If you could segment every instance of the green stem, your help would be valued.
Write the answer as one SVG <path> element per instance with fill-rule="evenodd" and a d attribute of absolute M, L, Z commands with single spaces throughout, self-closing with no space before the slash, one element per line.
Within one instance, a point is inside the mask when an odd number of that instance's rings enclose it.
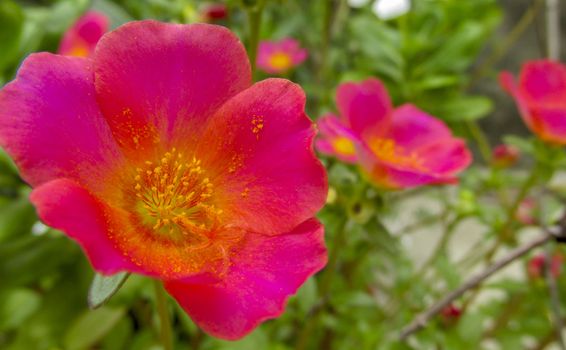
<path fill-rule="evenodd" d="M 321 312 L 326 306 L 330 292 L 330 288 L 338 266 L 338 253 L 344 244 L 347 220 L 343 220 L 339 226 L 334 239 L 329 256 L 327 266 L 321 277 L 319 287 L 319 295 L 322 301 L 311 310 L 306 324 L 298 338 L 295 349 L 298 350 L 302 350 L 306 349 L 311 338 L 311 336 L 318 321 L 318 318 Z"/>
<path fill-rule="evenodd" d="M 173 350 L 173 337 L 170 319 L 167 304 L 167 296 L 163 287 L 160 281 L 154 279 L 154 286 L 156 298 L 156 304 L 157 312 L 159 316 L 160 320 L 160 337 L 164 350 Z"/>
<path fill-rule="evenodd" d="M 261 28 L 261 22 L 264 8 L 266 0 L 259 0 L 256 5 L 248 9 L 249 33 L 248 53 L 251 65 L 252 77 L 255 75 L 256 67 L 257 54 L 260 34 Z"/>
<path fill-rule="evenodd" d="M 492 156 L 491 146 L 489 142 L 487 137 L 483 131 L 475 121 L 466 121 L 466 125 L 471 135 L 474 139 L 479 149 L 481 155 L 485 162 L 489 165 L 491 164 Z"/>

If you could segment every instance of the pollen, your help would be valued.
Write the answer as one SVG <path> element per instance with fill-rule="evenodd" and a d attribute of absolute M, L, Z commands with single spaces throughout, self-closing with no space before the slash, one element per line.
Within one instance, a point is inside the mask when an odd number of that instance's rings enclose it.
<path fill-rule="evenodd" d="M 201 161 L 195 157 L 188 160 L 174 148 L 155 161 L 145 161 L 142 167 L 137 168 L 134 178 L 133 189 L 136 200 L 134 207 L 143 226 L 152 230 L 155 234 L 175 241 L 179 240 L 201 242 L 206 241 L 209 233 L 219 226 L 219 217 L 221 213 L 211 202 L 214 192 L 214 185 L 201 166 Z"/>
<path fill-rule="evenodd" d="M 252 133 L 255 134 L 256 134 L 256 138 L 259 138 L 259 134 L 264 127 L 264 120 L 263 116 L 260 116 L 254 115 L 251 122 L 252 126 Z"/>

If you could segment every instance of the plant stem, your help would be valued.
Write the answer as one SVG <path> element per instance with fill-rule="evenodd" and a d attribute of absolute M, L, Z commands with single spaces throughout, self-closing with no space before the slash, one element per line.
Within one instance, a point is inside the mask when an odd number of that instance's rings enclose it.
<path fill-rule="evenodd" d="M 154 286 L 156 298 L 156 306 L 160 321 L 160 337 L 164 350 L 173 350 L 173 337 L 170 319 L 167 304 L 167 296 L 165 292 L 161 282 L 157 280 L 154 280 Z"/>
<path fill-rule="evenodd" d="M 255 75 L 256 68 L 257 54 L 260 34 L 261 26 L 261 22 L 264 8 L 266 0 L 258 0 L 256 5 L 248 9 L 249 34 L 248 53 L 251 65 L 252 77 Z"/>
<path fill-rule="evenodd" d="M 487 268 L 477 275 L 469 279 L 463 284 L 430 307 L 429 309 L 415 317 L 413 321 L 401 331 L 400 340 L 404 340 L 414 333 L 425 327 L 429 320 L 431 319 L 446 307 L 469 290 L 475 288 L 479 285 L 486 279 L 510 263 L 526 254 L 531 250 L 546 243 L 554 237 L 546 232 L 532 241 L 512 251 L 507 255 Z"/>
<path fill-rule="evenodd" d="M 319 287 L 319 295 L 321 298 L 321 302 L 316 305 L 310 310 L 308 320 L 298 338 L 295 348 L 297 350 L 303 350 L 307 348 L 310 339 L 318 320 L 318 318 L 321 312 L 326 306 L 330 293 L 331 282 L 335 275 L 338 264 L 338 253 L 344 244 L 347 220 L 342 220 L 335 235 L 329 256 L 327 266 L 321 277 Z"/>
<path fill-rule="evenodd" d="M 474 139 L 478 147 L 480 154 L 486 163 L 486 164 L 490 165 L 492 160 L 492 155 L 491 146 L 487 137 L 483 131 L 479 126 L 477 122 L 473 121 L 466 121 L 466 125 L 471 135 Z"/>

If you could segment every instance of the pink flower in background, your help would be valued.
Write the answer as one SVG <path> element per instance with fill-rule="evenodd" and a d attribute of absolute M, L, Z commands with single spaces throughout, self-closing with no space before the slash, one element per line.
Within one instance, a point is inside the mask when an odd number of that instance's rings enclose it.
<path fill-rule="evenodd" d="M 337 93 L 337 103 L 341 116 L 327 116 L 319 120 L 318 125 L 322 135 L 316 144 L 320 152 L 334 155 L 342 159 L 348 154 L 347 160 L 358 162 L 370 179 L 379 187 L 387 189 L 399 189 L 431 184 L 453 183 L 457 181 L 456 175 L 467 167 L 471 161 L 471 155 L 463 140 L 453 136 L 449 128 L 441 121 L 429 115 L 409 103 L 394 109 L 386 90 L 379 80 L 371 78 L 359 83 L 346 83 L 339 85 Z M 338 140 L 346 146 L 346 141 L 339 138 L 344 138 L 350 141 L 347 147 L 332 147 Z M 355 152 L 351 155 L 352 144 Z M 342 149 L 349 150 L 345 155 Z"/>
<path fill-rule="evenodd" d="M 321 137 L 317 138 L 315 142 L 315 145 L 318 151 L 327 155 L 332 155 L 347 163 L 356 163 L 357 159 L 355 145 L 357 138 L 353 133 L 353 132 L 343 125 L 339 119 L 334 114 L 329 114 L 318 119 L 317 124 Z"/>
<path fill-rule="evenodd" d="M 261 41 L 258 48 L 257 67 L 264 71 L 271 74 L 281 74 L 286 72 L 302 63 L 307 57 L 307 50 L 300 47 L 299 42 L 290 38 L 286 38 L 279 41 Z"/>
<path fill-rule="evenodd" d="M 463 312 L 461 308 L 458 307 L 453 304 L 449 304 L 448 306 L 444 307 L 440 313 L 442 323 L 446 326 L 450 326 L 455 324 L 461 317 Z"/>
<path fill-rule="evenodd" d="M 252 85 L 250 67 L 244 47 L 232 33 L 223 27 L 204 24 L 182 25 L 143 21 L 129 23 L 102 37 L 92 59 L 62 56 L 45 53 L 29 55 L 15 79 L 0 92 L 0 145 L 14 158 L 24 179 L 34 188 L 31 197 L 42 220 L 48 225 L 61 230 L 80 244 L 95 269 L 106 275 L 124 271 L 144 274 L 163 281 L 166 288 L 199 326 L 208 333 L 226 339 L 237 339 L 252 331 L 260 322 L 281 315 L 288 298 L 311 276 L 324 266 L 326 259 L 322 225 L 313 217 L 326 201 L 327 183 L 325 170 L 311 148 L 316 129 L 305 113 L 305 94 L 299 86 L 282 79 L 268 79 Z"/>
<path fill-rule="evenodd" d="M 544 275 L 545 254 L 541 253 L 533 257 L 528 261 L 527 268 L 527 273 L 529 277 L 534 279 L 543 277 Z M 555 253 L 551 259 L 550 266 L 550 270 L 552 274 L 555 278 L 559 277 L 562 271 L 562 266 L 564 259 L 561 254 Z"/>
<path fill-rule="evenodd" d="M 502 86 L 514 98 L 524 122 L 538 137 L 545 141 L 562 145 L 566 145 L 566 65 L 548 60 L 526 62 L 523 66 L 517 83 L 509 71 L 501 73 L 500 80 Z"/>
<path fill-rule="evenodd" d="M 537 216 L 538 206 L 536 201 L 532 198 L 526 198 L 520 203 L 515 216 L 516 220 L 525 225 L 532 225 L 536 224 L 537 220 Z"/>
<path fill-rule="evenodd" d="M 493 161 L 493 165 L 500 168 L 507 168 L 512 166 L 517 163 L 520 156 L 520 151 L 515 147 L 510 145 L 502 144 L 495 147 L 492 154 Z"/>
<path fill-rule="evenodd" d="M 59 48 L 58 53 L 62 55 L 65 55 L 81 57 L 88 57 L 93 54 L 97 43 L 107 30 L 108 30 L 109 24 L 108 18 L 103 14 L 95 11 L 89 11 L 77 20 L 73 25 L 64 35 Z"/>

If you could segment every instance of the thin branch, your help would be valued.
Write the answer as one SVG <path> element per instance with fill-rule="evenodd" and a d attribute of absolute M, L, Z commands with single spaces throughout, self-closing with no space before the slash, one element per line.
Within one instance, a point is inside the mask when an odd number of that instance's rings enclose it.
<path fill-rule="evenodd" d="M 492 275 L 515 260 L 521 257 L 533 249 L 553 239 L 551 234 L 545 232 L 532 241 L 512 251 L 504 257 L 492 264 L 479 274 L 471 278 L 455 290 L 451 292 L 424 312 L 415 317 L 413 321 L 400 332 L 400 340 L 404 340 L 411 335 L 425 327 L 430 320 L 447 306 L 453 302 L 467 291 L 475 288 Z"/>

